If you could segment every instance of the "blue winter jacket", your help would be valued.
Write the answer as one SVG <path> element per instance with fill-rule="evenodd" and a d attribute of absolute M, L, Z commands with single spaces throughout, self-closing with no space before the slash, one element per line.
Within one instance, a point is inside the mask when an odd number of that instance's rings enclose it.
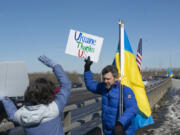
<path fill-rule="evenodd" d="M 2 102 L 4 106 L 9 119 L 15 122 L 20 124 L 24 129 L 26 135 L 64 135 L 61 119 L 62 113 L 65 106 L 68 98 L 70 94 L 71 86 L 71 84 L 63 70 L 60 65 L 56 65 L 53 69 L 53 71 L 55 74 L 58 81 L 61 85 L 61 90 L 57 93 L 55 98 L 53 102 L 48 105 L 39 104 L 39 105 L 28 106 L 24 105 L 24 106 L 17 110 L 13 102 L 8 98 L 3 99 Z"/>
<path fill-rule="evenodd" d="M 133 92 L 131 89 L 125 86 L 123 88 L 123 108 L 124 112 L 123 112 L 122 116 L 118 117 L 119 103 L 119 84 L 118 80 L 114 86 L 108 91 L 105 87 L 105 84 L 102 82 L 97 82 L 93 80 L 93 77 L 91 71 L 87 71 L 89 72 L 84 72 L 84 78 L 87 89 L 95 93 L 102 95 L 102 122 L 103 130 L 105 135 L 114 135 L 114 130 L 116 121 L 118 121 L 122 124 L 124 129 L 126 133 L 126 135 L 133 135 L 135 131 L 134 130 L 133 123 L 133 119 L 136 115 L 138 111 L 137 103 Z"/>

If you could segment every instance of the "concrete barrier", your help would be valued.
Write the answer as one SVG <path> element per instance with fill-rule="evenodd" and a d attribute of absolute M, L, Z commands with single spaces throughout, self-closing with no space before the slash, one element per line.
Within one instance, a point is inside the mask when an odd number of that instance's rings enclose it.
<path fill-rule="evenodd" d="M 154 87 L 153 87 L 149 89 L 147 94 L 149 102 L 150 102 L 151 110 L 154 106 L 154 105 L 158 103 L 163 96 L 167 93 L 168 89 L 172 86 L 172 82 L 171 79 L 167 79 L 165 80 L 159 84 Z"/>

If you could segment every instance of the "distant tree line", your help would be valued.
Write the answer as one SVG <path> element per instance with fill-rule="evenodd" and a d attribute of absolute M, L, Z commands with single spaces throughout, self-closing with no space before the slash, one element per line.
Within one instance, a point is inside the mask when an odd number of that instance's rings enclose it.
<path fill-rule="evenodd" d="M 146 78 L 150 76 L 166 76 L 167 74 L 167 73 L 166 69 L 149 69 L 145 68 L 147 69 L 143 70 L 141 74 L 142 74 L 143 78 Z M 39 77 L 44 77 L 51 80 L 52 81 L 56 84 L 58 84 L 58 82 L 55 76 L 52 72 L 48 72 L 44 73 L 30 73 L 29 76 L 30 81 L 31 81 Z M 66 72 L 66 73 L 68 77 L 72 83 L 78 82 L 83 84 L 83 86 L 85 86 L 84 83 L 84 79 L 83 74 L 80 74 L 76 72 Z M 180 68 L 171 68 L 173 69 L 169 69 L 173 72 L 174 76 L 179 76 L 180 78 Z M 101 76 L 101 74 L 96 73 L 94 74 L 93 75 L 93 76 L 96 81 L 102 81 Z"/>
<path fill-rule="evenodd" d="M 32 81 L 36 79 L 36 78 L 43 77 L 48 79 L 52 81 L 56 84 L 58 85 L 58 82 L 55 76 L 52 72 L 48 72 L 42 73 L 38 72 L 40 73 L 32 73 L 28 74 L 30 82 L 31 81 Z M 82 83 L 83 88 L 85 86 L 84 81 L 84 79 L 83 74 L 80 74 L 76 72 L 66 72 L 66 73 L 68 77 L 72 83 L 78 83 L 76 82 L 81 83 Z M 99 74 L 93 74 L 94 79 L 97 81 L 101 81 L 101 75 Z"/>
<path fill-rule="evenodd" d="M 168 68 L 155 69 L 157 68 L 147 69 L 146 67 L 146 69 L 142 71 L 142 75 L 143 77 L 154 76 L 167 76 L 167 74 L 168 74 L 166 70 Z M 169 69 L 173 72 L 174 76 L 178 76 L 180 79 L 180 68 L 171 68 Z"/>

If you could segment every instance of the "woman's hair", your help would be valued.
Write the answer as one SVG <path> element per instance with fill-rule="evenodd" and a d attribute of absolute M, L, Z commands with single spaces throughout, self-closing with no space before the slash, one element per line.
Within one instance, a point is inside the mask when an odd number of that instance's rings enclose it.
<path fill-rule="evenodd" d="M 32 104 L 30 105 L 46 104 L 46 105 L 50 103 L 54 100 L 55 94 L 54 95 L 55 84 L 51 81 L 44 78 L 39 78 L 31 82 L 24 95 L 24 99 L 25 103 Z"/>

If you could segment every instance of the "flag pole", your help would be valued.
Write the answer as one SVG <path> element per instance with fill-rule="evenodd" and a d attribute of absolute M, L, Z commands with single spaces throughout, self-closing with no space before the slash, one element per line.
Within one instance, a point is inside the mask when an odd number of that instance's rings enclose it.
<path fill-rule="evenodd" d="M 119 56 L 120 60 L 119 58 L 120 62 L 120 71 L 121 69 L 120 80 L 121 80 L 124 75 L 124 24 L 120 19 L 119 24 L 119 41 L 120 45 L 119 43 L 120 47 L 119 45 L 120 50 L 120 54 Z"/>
<path fill-rule="evenodd" d="M 119 65 L 121 73 L 120 76 L 119 80 L 120 84 L 119 91 L 119 115 L 120 117 L 123 113 L 123 85 L 121 85 L 121 80 L 124 74 L 124 24 L 120 19 L 118 23 L 119 25 L 119 43 L 120 53 L 119 51 L 120 55 L 119 53 L 120 67 Z"/>

